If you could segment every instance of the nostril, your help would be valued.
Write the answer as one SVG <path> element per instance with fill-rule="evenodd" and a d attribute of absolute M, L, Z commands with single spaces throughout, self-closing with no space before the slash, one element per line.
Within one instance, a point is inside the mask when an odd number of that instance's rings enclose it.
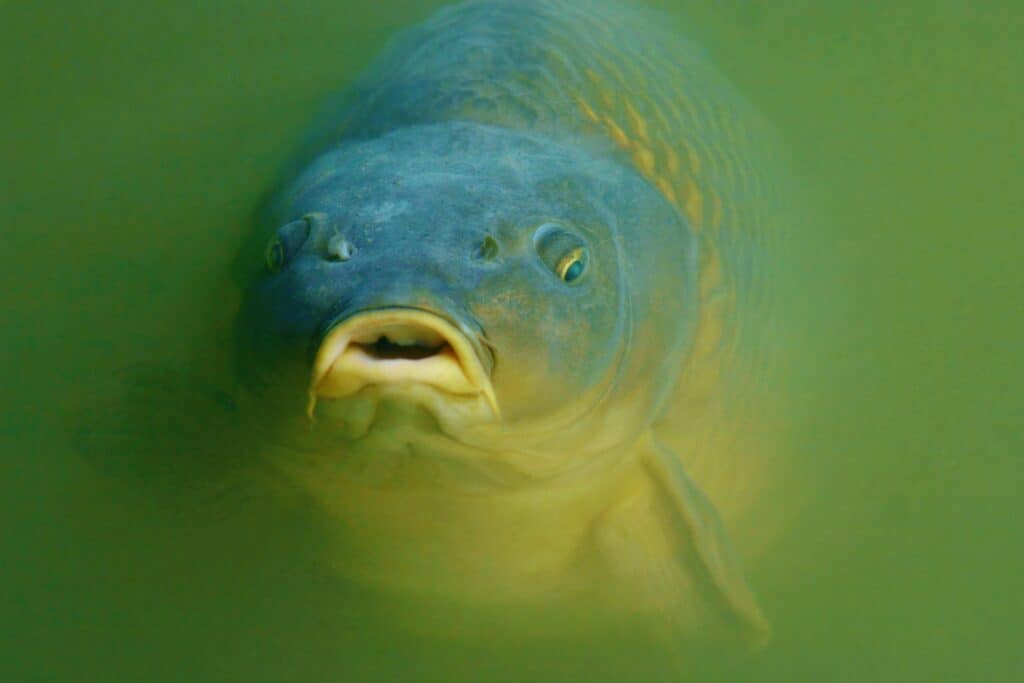
<path fill-rule="evenodd" d="M 477 246 L 474 255 L 479 260 L 490 261 L 495 259 L 498 255 L 499 245 L 492 235 L 486 235 L 483 239 Z"/>
<path fill-rule="evenodd" d="M 327 248 L 327 255 L 329 260 L 336 261 L 346 261 L 350 259 L 355 252 L 355 247 L 346 239 L 341 234 L 336 234 L 329 240 Z"/>

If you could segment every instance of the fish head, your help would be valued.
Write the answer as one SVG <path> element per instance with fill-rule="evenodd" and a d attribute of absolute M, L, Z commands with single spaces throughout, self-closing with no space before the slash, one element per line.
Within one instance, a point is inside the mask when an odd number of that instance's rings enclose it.
<path fill-rule="evenodd" d="M 694 298 L 695 245 L 685 221 L 648 183 L 622 163 L 542 138 L 476 124 L 448 123 L 403 128 L 372 139 L 348 141 L 315 160 L 279 196 L 271 213 L 273 226 L 264 236 L 266 269 L 249 286 L 239 325 L 243 376 L 252 388 L 281 397 L 284 412 L 302 412 L 322 429 L 335 427 L 351 441 L 373 442 L 369 435 L 386 429 L 410 442 L 445 439 L 451 452 L 456 443 L 474 458 L 499 455 L 521 473 L 539 476 L 564 470 L 596 447 L 607 448 L 648 423 L 681 351 Z"/>

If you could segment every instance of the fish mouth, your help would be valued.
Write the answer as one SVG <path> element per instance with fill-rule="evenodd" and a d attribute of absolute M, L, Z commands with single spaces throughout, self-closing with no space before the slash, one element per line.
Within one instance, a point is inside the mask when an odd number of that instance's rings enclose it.
<path fill-rule="evenodd" d="M 496 418 L 500 415 L 493 387 L 479 353 L 468 335 L 440 315 L 425 310 L 406 308 L 388 308 L 361 312 L 337 322 L 323 338 L 316 353 L 310 383 L 307 413 L 312 419 L 318 399 L 338 399 L 351 396 L 369 386 L 394 385 L 416 385 L 428 387 L 451 399 L 482 400 Z"/>

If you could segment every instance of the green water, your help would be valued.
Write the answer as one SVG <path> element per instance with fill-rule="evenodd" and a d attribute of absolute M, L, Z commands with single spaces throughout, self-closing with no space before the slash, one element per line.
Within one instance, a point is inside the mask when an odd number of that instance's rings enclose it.
<path fill-rule="evenodd" d="M 232 491 L 215 465 L 186 460 L 178 465 L 125 447 L 101 462 L 83 456 L 72 426 L 98 401 L 105 377 L 138 363 L 191 367 L 206 377 L 223 373 L 221 312 L 234 295 L 225 272 L 255 205 L 321 99 L 356 74 L 393 30 L 430 14 L 432 2 L 189 2 L 0 3 L 0 182 L 3 388 L 0 394 L 0 681 L 572 680 L 662 678 L 642 649 L 624 648 L 611 665 L 580 644 L 510 642 L 499 630 L 465 646 L 402 634 L 358 592 L 343 586 L 317 562 L 317 532 L 306 509 L 254 486 Z M 782 131 L 820 222 L 796 230 L 807 260 L 802 338 L 810 363 L 793 378 L 806 409 L 798 415 L 803 460 L 814 463 L 812 499 L 784 537 L 750 573 L 777 630 L 771 647 L 746 661 L 695 664 L 701 679 L 751 681 L 1009 681 L 1024 678 L 1024 525 L 1017 493 L 1024 483 L 1021 423 L 1022 197 L 1024 11 L 1011 2 L 752 2 L 723 3 L 692 2 L 690 14 L 724 70 Z"/>

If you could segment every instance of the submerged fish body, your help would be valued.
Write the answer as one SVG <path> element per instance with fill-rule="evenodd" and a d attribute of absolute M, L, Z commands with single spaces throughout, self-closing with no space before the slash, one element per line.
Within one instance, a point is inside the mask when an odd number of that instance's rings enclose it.
<path fill-rule="evenodd" d="M 768 628 L 731 548 L 714 501 L 749 497 L 754 455 L 735 456 L 754 442 L 771 451 L 751 417 L 772 410 L 762 403 L 776 333 L 770 294 L 771 253 L 781 228 L 764 164 L 771 154 L 769 133 L 696 47 L 659 27 L 657 15 L 612 4 L 481 0 L 452 7 L 401 36 L 313 132 L 302 155 L 266 211 L 268 229 L 253 239 L 266 246 L 267 272 L 252 279 L 239 320 L 241 384 L 261 415 L 257 429 L 276 431 L 267 454 L 330 511 L 342 540 L 337 564 L 349 575 L 388 586 L 488 603 L 541 602 L 559 594 L 606 602 L 609 610 L 658 616 L 686 637 L 726 632 L 756 641 Z"/>

